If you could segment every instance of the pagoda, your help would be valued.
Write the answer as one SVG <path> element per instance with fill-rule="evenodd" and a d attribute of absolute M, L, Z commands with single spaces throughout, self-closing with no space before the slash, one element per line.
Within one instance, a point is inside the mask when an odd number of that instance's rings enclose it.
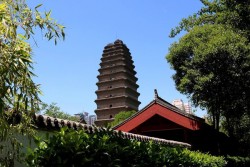
<path fill-rule="evenodd" d="M 129 111 L 133 110 L 138 111 L 139 103 L 138 98 L 140 94 L 137 91 L 138 87 L 139 87 L 136 83 L 137 80 L 135 68 L 130 52 L 126 45 L 120 40 L 116 40 L 115 42 L 107 45 L 104 49 L 101 60 L 98 78 L 98 82 L 95 84 L 98 86 L 98 90 L 96 92 L 97 98 L 95 101 L 97 105 L 95 112 L 97 116 L 97 121 L 94 123 L 98 126 L 104 126 L 108 123 L 113 121 L 115 115 L 122 111 Z"/>

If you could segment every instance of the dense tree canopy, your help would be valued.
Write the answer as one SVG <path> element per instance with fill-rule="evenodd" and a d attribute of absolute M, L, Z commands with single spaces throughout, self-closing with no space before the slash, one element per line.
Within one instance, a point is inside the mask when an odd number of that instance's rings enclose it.
<path fill-rule="evenodd" d="M 203 3 L 204 7 L 199 11 L 191 16 L 187 17 L 189 18 L 184 18 L 176 28 L 171 31 L 170 37 L 174 37 L 182 31 L 187 31 L 191 30 L 194 26 L 200 26 L 206 24 L 220 24 L 224 25 L 228 28 L 232 28 L 236 32 L 242 34 L 248 38 L 249 40 L 250 38 L 250 5 L 250 1 L 248 0 L 199 0 Z"/>
<path fill-rule="evenodd" d="M 170 48 L 169 53 L 167 57 L 172 67 L 176 72 L 174 79 L 178 90 L 185 94 L 189 95 L 195 105 L 205 107 L 215 115 L 220 114 L 221 111 L 224 111 L 223 115 L 228 115 L 225 111 L 230 112 L 240 108 L 237 112 L 244 111 L 245 105 L 241 105 L 243 101 L 247 105 L 248 96 L 250 72 L 249 74 L 250 65 L 250 60 L 249 56 L 250 50 L 250 46 L 248 40 L 244 37 L 236 33 L 232 30 L 219 25 L 205 25 L 203 26 L 197 26 L 190 30 L 188 34 L 181 38 L 178 43 L 174 43 Z"/>
<path fill-rule="evenodd" d="M 177 27 L 171 31 L 170 37 L 174 37 L 182 31 L 186 31 L 186 35 L 182 36 L 179 41 L 172 44 L 167 55 L 167 59 L 171 66 L 175 71 L 173 78 L 179 91 L 189 96 L 195 105 L 200 106 L 207 109 L 212 118 L 214 127 L 219 130 L 220 118 L 224 118 L 222 122 L 223 127 L 230 136 L 235 138 L 243 144 L 245 150 L 250 149 L 249 140 L 249 128 L 250 124 L 249 120 L 250 112 L 250 0 L 200 0 L 205 5 L 200 11 L 187 18 L 183 19 Z"/>

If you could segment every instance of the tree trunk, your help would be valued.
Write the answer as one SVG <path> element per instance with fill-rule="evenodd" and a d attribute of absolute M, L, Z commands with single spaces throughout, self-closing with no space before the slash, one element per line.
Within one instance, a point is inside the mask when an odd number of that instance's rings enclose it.
<path fill-rule="evenodd" d="M 215 124 L 216 120 L 215 122 L 216 117 L 215 119 L 215 113 L 213 109 L 211 109 L 212 117 L 212 125 L 215 130 L 216 124 L 215 126 L 216 122 Z"/>
<path fill-rule="evenodd" d="M 219 133 L 219 129 L 220 125 L 219 127 L 220 119 L 220 111 L 221 110 L 217 109 L 215 115 L 216 120 L 215 125 L 215 131 L 216 129 Z"/>

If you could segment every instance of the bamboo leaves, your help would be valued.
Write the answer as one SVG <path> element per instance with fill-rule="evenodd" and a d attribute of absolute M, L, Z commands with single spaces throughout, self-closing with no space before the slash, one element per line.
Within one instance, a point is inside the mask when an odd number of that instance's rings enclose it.
<path fill-rule="evenodd" d="M 37 5 L 33 10 L 28 6 L 25 0 L 0 0 L 0 133 L 1 141 L 0 148 L 2 145 L 2 141 L 13 141 L 13 147 L 9 151 L 8 158 L 4 159 L 14 163 L 14 159 L 19 159 L 19 152 L 20 144 L 12 134 L 28 132 L 30 129 L 30 115 L 34 114 L 34 112 L 38 110 L 40 101 L 38 94 L 41 93 L 39 85 L 34 83 L 33 78 L 35 75 L 33 72 L 33 65 L 32 50 L 30 45 L 28 42 L 31 37 L 34 38 L 36 28 L 40 28 L 48 40 L 54 39 L 55 43 L 59 38 L 65 38 L 64 27 L 56 22 L 51 16 L 51 11 L 47 12 L 40 12 L 39 9 L 41 4 Z M 21 124 L 16 125 L 14 120 L 16 115 L 21 115 L 22 119 L 19 121 Z M 9 118 L 6 118 L 6 114 Z"/>

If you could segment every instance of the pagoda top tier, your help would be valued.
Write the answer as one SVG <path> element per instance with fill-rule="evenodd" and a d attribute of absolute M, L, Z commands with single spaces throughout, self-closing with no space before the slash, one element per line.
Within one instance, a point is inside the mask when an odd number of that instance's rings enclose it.
<path fill-rule="evenodd" d="M 113 43 L 116 44 L 123 44 L 123 41 L 119 39 L 118 39 Z"/>
<path fill-rule="evenodd" d="M 120 44 L 125 45 L 122 40 L 118 39 L 113 43 L 110 43 L 106 46 L 112 46 L 118 44 Z"/>

